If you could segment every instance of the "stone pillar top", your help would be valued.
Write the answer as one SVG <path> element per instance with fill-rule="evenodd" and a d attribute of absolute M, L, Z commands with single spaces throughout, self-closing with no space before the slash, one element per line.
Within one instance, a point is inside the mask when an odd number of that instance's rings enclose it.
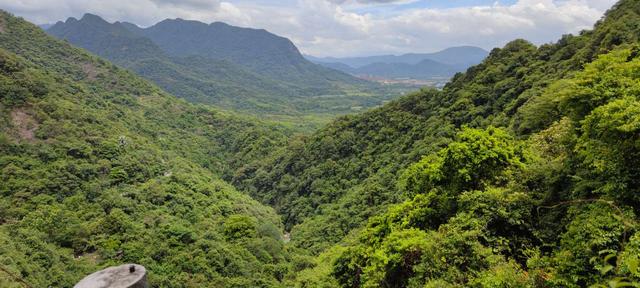
<path fill-rule="evenodd" d="M 146 270 L 143 266 L 135 264 L 125 264 L 118 266 L 110 267 L 87 276 L 74 286 L 74 288 L 143 288 L 147 287 L 146 280 Z"/>

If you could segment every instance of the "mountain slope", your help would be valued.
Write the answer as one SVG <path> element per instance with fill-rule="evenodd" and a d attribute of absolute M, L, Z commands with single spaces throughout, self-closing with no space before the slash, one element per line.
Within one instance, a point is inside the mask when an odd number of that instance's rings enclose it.
<path fill-rule="evenodd" d="M 513 41 L 501 49 L 496 49 L 480 64 L 457 76 L 441 91 L 424 90 L 391 103 L 382 108 L 359 115 L 341 118 L 307 138 L 291 143 L 289 148 L 274 155 L 265 165 L 250 165 L 240 174 L 236 175 L 235 183 L 265 203 L 272 205 L 283 215 L 287 227 L 292 229 L 292 243 L 320 252 L 330 243 L 339 241 L 352 230 L 358 228 L 366 219 L 383 211 L 386 206 L 403 200 L 404 196 L 396 192 L 397 179 L 404 169 L 424 156 L 438 151 L 452 140 L 461 126 L 486 127 L 490 126 L 507 127 L 517 133 L 526 135 L 546 128 L 560 117 L 552 100 L 540 98 L 551 83 L 572 75 L 599 55 L 607 52 L 617 45 L 636 42 L 640 35 L 637 1 L 622 1 L 591 31 L 586 31 L 577 36 L 566 36 L 556 43 L 537 47 L 523 40 Z"/>
<path fill-rule="evenodd" d="M 277 154 L 264 167 L 254 166 L 236 179 L 236 183 L 282 212 L 287 226 L 292 228 L 292 243 L 320 253 L 315 266 L 298 273 L 298 285 L 304 287 L 638 287 L 640 280 L 639 260 L 640 250 L 638 181 L 640 146 L 640 73 L 640 25 L 640 1 L 622 0 L 591 30 L 576 36 L 566 36 L 556 43 L 537 47 L 524 40 L 513 41 L 501 49 L 495 49 L 484 62 L 455 77 L 442 91 L 425 90 L 361 115 L 342 118 L 308 138 L 293 142 L 288 149 Z"/>
<path fill-rule="evenodd" d="M 0 11 L 0 172 L 0 287 L 22 287 L 14 277 L 22 278 L 33 287 L 69 287 L 88 274 L 109 265 L 136 262 L 146 266 L 152 287 L 280 287 L 288 255 L 282 243 L 279 217 L 270 209 L 242 194 L 220 179 L 236 165 L 261 157 L 274 145 L 282 142 L 284 135 L 276 129 L 203 106 L 196 106 L 177 99 L 129 72 L 47 35 L 38 27 Z"/>
<path fill-rule="evenodd" d="M 150 58 L 155 57 L 162 58 L 164 53 L 157 45 L 148 39 L 136 35 L 121 25 L 111 25 L 98 16 L 91 14 L 86 14 L 79 20 L 70 17 L 65 24 L 59 22 L 49 28 L 50 33 L 56 35 L 64 36 L 63 38 L 100 56 L 110 59 L 116 59 L 120 62 L 125 63 L 142 58 Z"/>
<path fill-rule="evenodd" d="M 301 272 L 299 281 L 303 286 L 387 287 L 638 287 L 640 279 L 638 265 L 640 250 L 638 181 L 640 146 L 640 118 L 639 74 L 635 73 L 640 68 L 639 47 L 635 45 L 614 50 L 601 56 L 574 75 L 553 84 L 544 94 L 553 96 L 562 118 L 524 141 L 517 140 L 505 130 L 491 127 L 484 129 L 462 128 L 448 146 L 410 166 L 400 175 L 396 192 L 409 199 L 368 220 L 364 229 L 357 231 L 319 257 L 317 267 Z"/>

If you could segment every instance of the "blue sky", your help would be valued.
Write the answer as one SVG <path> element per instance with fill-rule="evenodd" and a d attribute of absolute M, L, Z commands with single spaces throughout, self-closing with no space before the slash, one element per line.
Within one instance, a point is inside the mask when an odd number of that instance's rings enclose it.
<path fill-rule="evenodd" d="M 0 8 L 21 16 L 37 24 L 51 23 L 71 17 L 80 17 L 87 12 L 99 15 L 109 21 L 127 21 L 146 27 L 167 18 L 182 18 L 207 22 L 222 21 L 236 26 L 262 28 L 292 40 L 303 53 L 318 56 L 359 56 L 381 54 L 398 54 L 414 52 L 431 52 L 454 46 L 470 45 L 489 49 L 502 46 L 513 39 L 522 38 L 538 44 L 551 42 L 568 33 L 575 33 L 591 27 L 616 0 L 395 0 L 108 0 L 0 0 Z"/>

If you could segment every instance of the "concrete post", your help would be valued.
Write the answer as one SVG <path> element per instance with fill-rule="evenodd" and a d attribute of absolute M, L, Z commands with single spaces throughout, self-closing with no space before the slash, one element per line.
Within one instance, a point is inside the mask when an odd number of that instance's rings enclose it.
<path fill-rule="evenodd" d="M 148 286 L 146 276 L 146 270 L 143 266 L 135 264 L 126 264 L 124 265 L 110 267 L 87 276 L 74 286 L 74 288 L 147 288 Z"/>

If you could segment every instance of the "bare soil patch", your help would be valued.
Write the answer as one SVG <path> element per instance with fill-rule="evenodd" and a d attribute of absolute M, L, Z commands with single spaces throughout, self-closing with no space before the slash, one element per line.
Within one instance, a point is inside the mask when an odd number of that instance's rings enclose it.
<path fill-rule="evenodd" d="M 14 127 L 14 131 L 18 138 L 22 140 L 31 141 L 35 141 L 35 132 L 39 126 L 37 122 L 26 110 L 22 108 L 18 108 L 11 112 L 11 119 Z"/>
<path fill-rule="evenodd" d="M 96 67 L 91 63 L 86 63 L 82 65 L 82 69 L 86 76 L 89 80 L 95 80 L 98 74 L 98 71 Z"/>

